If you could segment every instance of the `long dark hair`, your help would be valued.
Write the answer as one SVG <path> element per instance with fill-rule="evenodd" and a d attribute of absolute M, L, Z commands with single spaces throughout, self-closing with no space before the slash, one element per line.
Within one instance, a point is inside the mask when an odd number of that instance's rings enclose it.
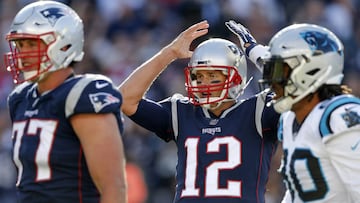
<path fill-rule="evenodd" d="M 332 98 L 332 97 L 345 94 L 350 94 L 352 91 L 352 89 L 345 85 L 331 85 L 325 84 L 320 87 L 317 92 L 318 92 L 318 95 L 321 101 Z"/>

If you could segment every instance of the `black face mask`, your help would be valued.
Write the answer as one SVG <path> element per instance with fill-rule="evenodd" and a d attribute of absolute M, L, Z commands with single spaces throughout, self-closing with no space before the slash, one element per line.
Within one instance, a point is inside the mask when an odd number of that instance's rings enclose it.
<path fill-rule="evenodd" d="M 263 69 L 263 78 L 259 80 L 260 90 L 264 90 L 271 87 L 273 84 L 277 84 L 283 86 L 285 86 L 288 82 L 288 75 L 291 75 L 289 74 L 285 75 L 286 68 L 289 68 L 283 59 L 275 58 L 277 59 L 271 59 L 267 61 L 265 61 Z"/>

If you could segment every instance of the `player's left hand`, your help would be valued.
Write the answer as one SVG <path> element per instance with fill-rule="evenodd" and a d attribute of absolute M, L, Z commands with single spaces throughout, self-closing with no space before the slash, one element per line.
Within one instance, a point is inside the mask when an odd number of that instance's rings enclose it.
<path fill-rule="evenodd" d="M 249 57 L 249 54 L 252 48 L 254 48 L 257 44 L 258 46 L 256 39 L 252 36 L 250 32 L 246 27 L 239 23 L 237 23 L 233 20 L 229 20 L 231 21 L 225 22 L 225 24 L 230 31 L 232 32 L 239 38 L 241 46 L 242 51 Z"/>

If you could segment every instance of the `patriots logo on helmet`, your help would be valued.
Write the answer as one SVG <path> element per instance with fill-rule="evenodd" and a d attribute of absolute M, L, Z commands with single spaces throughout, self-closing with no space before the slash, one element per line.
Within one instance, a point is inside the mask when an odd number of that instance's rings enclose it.
<path fill-rule="evenodd" d="M 58 19 L 64 16 L 65 14 L 65 13 L 62 9 L 58 8 L 49 8 L 41 11 L 40 12 L 44 17 L 48 19 L 49 23 L 53 26 L 54 26 Z"/>
<path fill-rule="evenodd" d="M 300 34 L 305 41 L 309 44 L 311 50 L 315 51 L 313 52 L 317 52 L 321 51 L 323 53 L 332 52 L 336 52 L 340 49 L 337 44 L 336 42 L 331 39 L 330 39 L 328 35 L 320 32 L 312 31 L 306 31 L 308 32 L 304 32 L 300 33 Z"/>
<path fill-rule="evenodd" d="M 100 112 L 101 110 L 102 109 L 107 106 L 114 103 L 119 103 L 120 101 L 119 99 L 108 93 L 103 92 L 99 92 L 101 93 L 91 94 L 89 96 L 90 100 L 93 105 L 94 108 L 96 113 Z"/>
<path fill-rule="evenodd" d="M 231 45 L 228 45 L 228 47 L 234 54 L 238 54 L 238 50 L 235 46 Z M 241 55 L 242 55 L 241 51 L 240 54 Z"/>

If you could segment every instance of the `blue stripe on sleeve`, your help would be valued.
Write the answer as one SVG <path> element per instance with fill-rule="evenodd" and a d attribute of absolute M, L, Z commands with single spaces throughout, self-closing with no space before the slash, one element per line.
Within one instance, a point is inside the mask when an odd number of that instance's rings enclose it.
<path fill-rule="evenodd" d="M 330 127 L 330 116 L 333 111 L 339 107 L 345 104 L 353 103 L 360 104 L 360 99 L 352 96 L 345 96 L 347 97 L 342 97 L 337 100 L 333 101 L 330 105 L 327 106 L 320 120 L 319 130 L 320 130 L 321 137 L 327 136 L 328 135 L 332 133 L 332 131 Z"/>

